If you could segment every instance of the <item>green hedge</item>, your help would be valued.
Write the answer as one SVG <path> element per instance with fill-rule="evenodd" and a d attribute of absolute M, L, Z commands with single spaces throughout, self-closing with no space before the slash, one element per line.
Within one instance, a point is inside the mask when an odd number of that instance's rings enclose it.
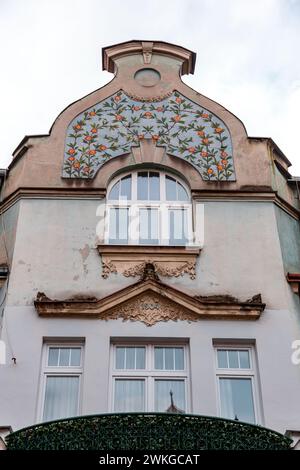
<path fill-rule="evenodd" d="M 150 451 L 163 450 L 207 450 L 211 449 L 234 450 L 282 450 L 290 448 L 290 439 L 274 431 L 262 427 L 236 421 L 204 416 L 161 413 L 124 413 L 119 414 L 107 414 L 79 417 L 49 422 L 22 429 L 7 436 L 8 450 L 103 450 L 107 451 L 116 450 L 146 450 Z"/>

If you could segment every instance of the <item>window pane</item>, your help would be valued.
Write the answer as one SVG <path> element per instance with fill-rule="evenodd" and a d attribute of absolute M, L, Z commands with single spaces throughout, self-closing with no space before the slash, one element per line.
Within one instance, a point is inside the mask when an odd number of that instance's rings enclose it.
<path fill-rule="evenodd" d="M 110 192 L 109 197 L 110 200 L 117 200 L 119 199 L 120 185 L 120 181 L 118 181 L 113 187 Z"/>
<path fill-rule="evenodd" d="M 137 199 L 140 200 L 148 200 L 148 172 L 138 172 L 137 185 Z"/>
<path fill-rule="evenodd" d="M 139 213 L 140 217 L 140 226 L 139 230 L 140 234 L 140 240 L 147 240 L 148 238 L 149 227 L 147 226 L 149 225 L 148 220 L 148 209 L 140 209 Z"/>
<path fill-rule="evenodd" d="M 171 176 L 166 176 L 166 200 L 171 201 L 175 201 L 177 200 L 176 189 L 176 180 L 170 177 Z"/>
<path fill-rule="evenodd" d="M 126 364 L 125 368 L 128 369 L 135 369 L 135 348 L 133 347 L 127 347 L 126 350 Z"/>
<path fill-rule="evenodd" d="M 59 348 L 57 348 L 51 347 L 50 349 L 49 347 L 48 365 L 49 366 L 58 366 Z"/>
<path fill-rule="evenodd" d="M 59 362 L 59 366 L 69 366 L 70 362 L 70 349 L 68 348 L 60 348 Z"/>
<path fill-rule="evenodd" d="M 127 242 L 128 236 L 128 208 L 110 208 L 110 213 L 109 236 L 110 243 L 121 243 Z"/>
<path fill-rule="evenodd" d="M 158 209 L 140 209 L 139 213 L 140 215 L 140 242 L 147 244 L 158 244 Z"/>
<path fill-rule="evenodd" d="M 175 370 L 184 370 L 184 349 L 182 348 L 176 348 L 174 349 L 175 353 Z"/>
<path fill-rule="evenodd" d="M 245 350 L 245 351 L 240 350 L 242 351 L 239 351 L 240 364 L 240 368 L 244 369 L 248 369 L 250 368 L 250 364 L 249 351 Z"/>
<path fill-rule="evenodd" d="M 155 201 L 160 200 L 160 182 L 159 173 L 151 172 L 149 172 L 149 198 L 150 200 Z"/>
<path fill-rule="evenodd" d="M 71 348 L 71 358 L 70 365 L 73 366 L 80 366 L 81 362 L 81 349 L 79 348 Z"/>
<path fill-rule="evenodd" d="M 245 378 L 220 378 L 220 380 L 221 415 L 225 418 L 234 419 L 251 423 L 255 423 L 255 419 L 252 389 L 251 379 Z"/>
<path fill-rule="evenodd" d="M 118 209 L 119 217 L 118 219 L 119 223 L 118 230 L 119 240 L 127 240 L 128 236 L 128 209 Z"/>
<path fill-rule="evenodd" d="M 43 419 L 45 421 L 74 416 L 76 416 L 78 412 L 79 377 L 62 377 L 48 376 L 46 380 L 46 384 Z"/>
<path fill-rule="evenodd" d="M 189 201 L 189 198 L 187 193 L 184 187 L 178 182 L 177 183 L 177 191 L 178 201 Z"/>
<path fill-rule="evenodd" d="M 117 347 L 116 350 L 116 369 L 124 369 L 125 367 L 125 348 L 123 347 Z"/>
<path fill-rule="evenodd" d="M 155 380 L 155 411 L 160 412 L 177 412 L 185 412 L 185 382 L 182 380 Z"/>
<path fill-rule="evenodd" d="M 169 211 L 169 220 L 170 240 L 170 244 L 184 244 L 186 241 L 185 233 L 187 229 L 187 223 L 186 210 L 182 209 L 173 209 Z"/>
<path fill-rule="evenodd" d="M 164 368 L 164 348 L 160 347 L 155 347 L 155 369 L 163 370 Z"/>
<path fill-rule="evenodd" d="M 145 347 L 137 347 L 136 350 L 136 369 L 145 369 Z"/>
<path fill-rule="evenodd" d="M 174 348 L 165 348 L 165 369 L 168 370 L 174 370 Z"/>
<path fill-rule="evenodd" d="M 116 379 L 115 382 L 114 410 L 118 412 L 141 412 L 145 410 L 145 385 L 144 380 L 132 380 Z"/>
<path fill-rule="evenodd" d="M 218 350 L 217 353 L 218 363 L 218 367 L 221 368 L 228 368 L 227 354 L 227 350 Z"/>
<path fill-rule="evenodd" d="M 228 350 L 228 356 L 229 368 L 239 368 L 238 357 L 238 351 L 236 350 Z"/>
<path fill-rule="evenodd" d="M 129 175 L 121 179 L 121 184 L 120 199 L 132 200 L 131 199 L 131 175 Z"/>

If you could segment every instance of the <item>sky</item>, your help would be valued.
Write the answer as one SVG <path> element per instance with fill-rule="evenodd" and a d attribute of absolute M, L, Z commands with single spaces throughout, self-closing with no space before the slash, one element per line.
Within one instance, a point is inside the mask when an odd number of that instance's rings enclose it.
<path fill-rule="evenodd" d="M 25 135 L 48 133 L 55 118 L 70 103 L 101 87 L 112 79 L 112 74 L 102 71 L 101 54 L 102 47 L 134 39 L 153 40 L 162 40 L 183 46 L 197 53 L 195 74 L 183 77 L 184 82 L 202 94 L 222 104 L 244 122 L 249 136 L 272 137 L 291 162 L 290 173 L 300 176 L 299 123 L 300 97 L 300 0 L 76 0 L 0 0 L 0 167 L 5 169 L 11 160 L 13 151 Z"/>

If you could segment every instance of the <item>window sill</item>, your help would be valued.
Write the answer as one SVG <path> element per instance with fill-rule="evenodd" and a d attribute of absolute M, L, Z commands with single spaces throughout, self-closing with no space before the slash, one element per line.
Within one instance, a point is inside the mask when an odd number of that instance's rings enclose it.
<path fill-rule="evenodd" d="M 114 245 L 102 244 L 97 246 L 98 251 L 102 258 L 102 276 L 105 280 L 112 274 L 121 274 L 127 277 L 131 277 L 140 276 L 144 269 L 146 263 L 152 263 L 155 267 L 157 274 L 164 277 L 179 277 L 188 274 L 191 279 L 195 279 L 196 275 L 196 260 L 201 250 L 199 246 L 191 246 L 133 245 Z"/>

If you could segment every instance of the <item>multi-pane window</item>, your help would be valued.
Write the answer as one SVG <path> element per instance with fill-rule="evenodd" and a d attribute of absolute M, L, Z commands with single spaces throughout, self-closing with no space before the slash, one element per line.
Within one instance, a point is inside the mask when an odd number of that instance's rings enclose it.
<path fill-rule="evenodd" d="M 187 412 L 188 408 L 187 395 L 188 380 L 187 361 L 187 346 L 182 344 L 169 346 L 164 345 L 148 344 L 138 345 L 112 345 L 112 410 L 118 412 L 138 412 L 149 411 L 166 412 L 168 411 Z"/>
<path fill-rule="evenodd" d="M 217 374 L 219 401 L 220 415 L 225 418 L 238 420 L 253 423 L 257 423 L 257 414 L 255 410 L 255 395 L 254 372 L 254 368 L 251 348 L 226 348 L 218 347 L 216 350 Z"/>
<path fill-rule="evenodd" d="M 43 391 L 42 410 L 42 421 L 48 421 L 77 415 L 79 411 L 80 384 L 82 373 L 82 354 L 83 350 L 81 345 L 74 345 L 70 346 L 60 345 L 45 345 L 45 349 L 43 369 L 43 380 L 42 387 Z"/>
<path fill-rule="evenodd" d="M 151 171 L 138 171 L 126 175 L 111 183 L 108 192 L 106 235 L 107 242 L 116 244 L 169 245 L 184 245 L 193 243 L 192 228 L 192 210 L 191 201 L 188 189 L 185 184 L 174 177 L 163 172 Z"/>

